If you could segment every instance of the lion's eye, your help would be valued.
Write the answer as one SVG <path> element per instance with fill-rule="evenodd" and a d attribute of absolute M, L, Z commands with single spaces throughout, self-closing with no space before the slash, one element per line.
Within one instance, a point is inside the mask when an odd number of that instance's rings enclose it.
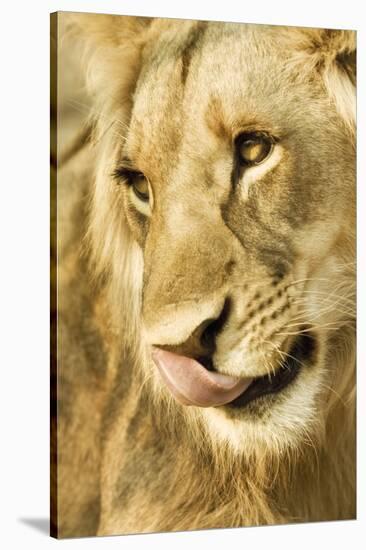
<path fill-rule="evenodd" d="M 149 195 L 149 188 L 148 183 L 145 177 L 140 173 L 135 173 L 130 179 L 130 183 L 133 191 L 137 198 L 142 201 L 148 203 L 150 198 Z"/>
<path fill-rule="evenodd" d="M 265 133 L 248 133 L 246 134 L 242 134 L 237 140 L 237 148 L 240 164 L 244 166 L 249 166 L 258 165 L 268 158 L 272 151 L 273 147 L 273 139 Z"/>
<path fill-rule="evenodd" d="M 137 199 L 145 203 L 149 203 L 150 199 L 149 184 L 143 173 L 126 168 L 122 167 L 115 170 L 112 175 L 118 184 L 124 182 L 128 184 Z"/>

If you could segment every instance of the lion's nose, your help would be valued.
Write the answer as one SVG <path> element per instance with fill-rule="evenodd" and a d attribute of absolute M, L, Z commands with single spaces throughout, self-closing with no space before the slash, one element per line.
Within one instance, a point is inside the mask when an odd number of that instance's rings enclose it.
<path fill-rule="evenodd" d="M 217 318 L 213 319 L 209 319 L 203 322 L 196 330 L 199 336 L 200 341 L 202 348 L 210 354 L 214 353 L 216 345 L 216 338 L 218 334 L 222 329 L 229 316 L 231 306 L 230 304 L 231 302 L 229 298 L 227 298 L 224 303 L 223 307 L 220 313 Z"/>
<path fill-rule="evenodd" d="M 216 343 L 216 338 L 224 326 L 229 315 L 231 306 L 230 299 L 225 299 L 223 306 L 217 316 L 213 317 L 212 316 L 199 323 L 194 329 L 186 340 L 178 345 L 160 345 L 161 348 L 186 356 L 198 359 L 208 368 L 212 368 L 211 358 L 215 351 Z"/>

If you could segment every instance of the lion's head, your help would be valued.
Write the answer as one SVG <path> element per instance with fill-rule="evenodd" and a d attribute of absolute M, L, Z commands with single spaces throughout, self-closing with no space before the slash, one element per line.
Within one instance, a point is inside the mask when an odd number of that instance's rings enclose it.
<path fill-rule="evenodd" d="M 76 17 L 89 38 L 89 86 L 95 97 L 97 168 L 90 223 L 94 269 L 106 277 L 115 324 L 124 339 L 137 348 L 158 399 L 177 400 L 184 413 L 202 423 L 213 439 L 226 440 L 237 450 L 259 446 L 284 450 L 315 434 L 321 438 L 330 409 L 337 399 L 350 399 L 354 385 L 354 245 L 355 201 L 354 75 L 355 36 L 352 32 L 168 20 L 101 18 L 91 23 L 87 16 Z"/>

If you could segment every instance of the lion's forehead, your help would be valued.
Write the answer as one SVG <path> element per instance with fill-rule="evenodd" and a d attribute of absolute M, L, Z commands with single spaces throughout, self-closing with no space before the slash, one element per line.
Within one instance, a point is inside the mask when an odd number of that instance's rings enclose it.
<path fill-rule="evenodd" d="M 135 93 L 128 143 L 129 153 L 139 164 L 139 168 L 163 181 L 169 179 L 171 173 L 184 158 L 199 156 L 201 160 L 211 161 L 216 147 L 224 147 L 232 142 L 234 134 L 246 127 L 264 129 L 277 136 L 299 135 L 299 147 L 303 141 L 311 145 L 315 123 L 318 129 L 328 124 L 332 116 L 319 83 L 315 81 L 309 82 L 295 74 L 285 70 L 285 51 L 273 38 L 273 31 L 234 24 L 219 25 L 201 22 L 178 22 L 179 29 L 170 26 L 157 40 L 148 45 L 143 58 L 144 62 Z M 312 110 L 305 108 L 311 98 Z"/>

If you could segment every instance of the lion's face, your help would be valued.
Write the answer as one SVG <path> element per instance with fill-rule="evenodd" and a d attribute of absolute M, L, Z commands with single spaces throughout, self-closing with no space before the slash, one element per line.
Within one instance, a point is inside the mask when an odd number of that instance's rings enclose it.
<path fill-rule="evenodd" d="M 150 350 L 158 348 L 155 359 L 171 391 L 184 404 L 202 405 L 199 410 L 210 431 L 237 444 L 260 439 L 267 444 L 287 446 L 310 431 L 313 421 L 321 421 L 327 389 L 333 381 L 332 347 L 335 333 L 353 316 L 348 275 L 353 257 L 354 191 L 354 148 L 318 73 L 299 72 L 299 65 L 285 63 L 288 55 L 286 42 L 281 42 L 273 28 L 182 22 L 157 25 L 156 37 L 144 47 L 128 129 L 115 154 L 116 171 L 129 228 L 143 255 L 142 302 L 144 333 Z M 163 392 L 168 391 L 155 366 L 154 375 Z"/>

